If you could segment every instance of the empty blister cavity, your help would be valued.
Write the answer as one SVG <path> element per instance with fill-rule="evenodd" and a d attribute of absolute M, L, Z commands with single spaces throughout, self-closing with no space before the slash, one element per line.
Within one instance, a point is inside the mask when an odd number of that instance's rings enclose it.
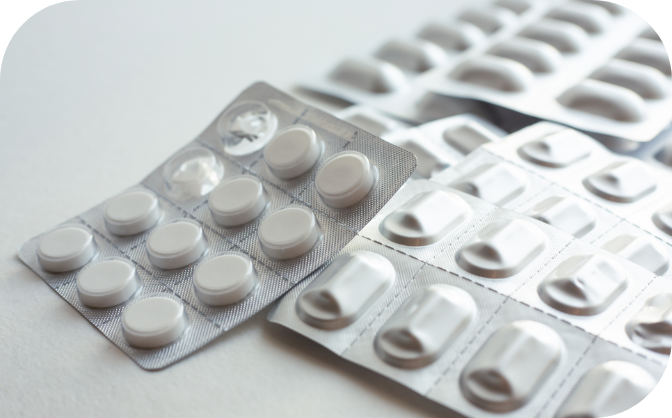
<path fill-rule="evenodd" d="M 548 14 L 550 18 L 572 23 L 582 28 L 587 32 L 592 34 L 596 34 L 604 32 L 612 20 L 610 13 L 603 8 L 594 4 L 572 2 L 559 7 Z"/>
<path fill-rule="evenodd" d="M 401 70 L 392 64 L 380 60 L 372 59 L 347 59 L 340 64 L 330 73 L 329 77 L 333 80 L 370 93 L 390 93 L 399 90 L 406 85 L 407 81 L 405 76 Z"/>
<path fill-rule="evenodd" d="M 472 58 L 459 65 L 451 72 L 450 77 L 454 79 L 488 88 L 506 92 L 521 92 L 526 90 L 531 86 L 534 81 L 534 76 L 528 68 L 517 62 L 506 58 L 484 55 L 478 57 Z"/>
<path fill-rule="evenodd" d="M 194 148 L 180 152 L 168 161 L 164 167 L 163 174 L 167 187 L 171 194 L 178 198 L 190 198 L 202 196 L 208 194 L 220 181 L 224 174 L 224 168 L 222 164 L 211 151 L 204 148 Z"/>
<path fill-rule="evenodd" d="M 82 225 L 66 224 L 47 233 L 40 239 L 37 250 L 40 266 L 45 270 L 56 273 L 60 273 L 77 269 L 85 265 L 93 258 L 97 251 L 97 247 L 91 231 Z"/>
<path fill-rule="evenodd" d="M 374 186 L 377 174 L 376 170 L 365 155 L 355 151 L 344 151 L 333 156 L 321 166 L 315 180 L 315 187 L 323 202 L 333 208 L 340 209 L 352 206 L 364 199 Z"/>
<path fill-rule="evenodd" d="M 526 0 L 499 0 L 494 3 L 498 6 L 505 8 L 510 10 L 519 15 L 527 11 L 531 6 L 531 2 Z"/>
<path fill-rule="evenodd" d="M 669 95 L 669 82 L 661 72 L 651 67 L 633 62 L 618 59 L 614 59 L 591 75 L 591 78 L 623 87 L 633 91 L 645 99 L 663 99 Z"/>
<path fill-rule="evenodd" d="M 630 319 L 626 325 L 625 330 L 631 340 L 642 347 L 655 352 L 669 355 L 672 347 L 672 292 L 666 292 L 655 296 L 646 301 L 643 307 Z"/>
<path fill-rule="evenodd" d="M 667 234 L 672 236 L 672 203 L 662 208 L 652 215 L 652 221 L 659 229 Z"/>
<path fill-rule="evenodd" d="M 214 189 L 210 194 L 208 199 L 208 203 L 213 219 L 219 224 L 226 227 L 238 226 L 256 219 L 265 209 L 268 203 L 261 181 L 256 177 L 248 175 L 243 175 L 234 177 L 223 182 Z"/>
<path fill-rule="evenodd" d="M 663 245 L 644 235 L 623 234 L 614 238 L 603 245 L 602 249 L 606 250 L 630 261 L 658 275 L 664 274 L 669 269 L 669 258 L 666 249 Z"/>
<path fill-rule="evenodd" d="M 159 226 L 149 235 L 146 244 L 147 253 L 149 261 L 155 266 L 162 269 L 174 269 L 186 266 L 196 261 L 207 250 L 207 243 L 202 228 L 197 222 L 187 219 L 178 219 Z"/>
<path fill-rule="evenodd" d="M 412 153 L 417 157 L 417 165 L 414 174 L 424 178 L 429 178 L 443 170 L 450 165 L 450 155 L 431 142 L 411 138 L 404 141 L 398 142 L 394 144 Z"/>
<path fill-rule="evenodd" d="M 634 62 L 655 68 L 664 74 L 668 76 L 672 75 L 669 56 L 662 42 L 649 39 L 643 39 L 641 38 L 636 40 L 628 47 L 622 50 L 616 57 L 625 60 Z"/>
<path fill-rule="evenodd" d="M 318 328 L 329 330 L 343 328 L 357 321 L 393 284 L 396 276 L 394 268 L 388 259 L 378 254 L 360 250 L 341 255 L 334 261 L 308 286 L 303 290 L 296 302 L 296 313 L 305 323 Z"/>
<path fill-rule="evenodd" d="M 458 265 L 463 269 L 478 276 L 488 278 L 507 278 L 520 272 L 542 253 L 546 246 L 546 238 L 539 228 L 529 222 L 517 219 L 504 219 L 490 223 L 474 237 L 465 243 L 458 251 L 455 256 Z"/>
<path fill-rule="evenodd" d="M 492 8 L 480 9 L 471 9 L 464 12 L 459 16 L 459 19 L 465 22 L 471 23 L 481 29 L 485 34 L 491 34 L 499 30 L 506 25 L 516 20 L 516 15 L 510 10 L 499 7 L 490 7 Z"/>
<path fill-rule="evenodd" d="M 271 172 L 277 177 L 283 179 L 289 179 L 297 177 L 309 171 L 317 162 L 322 152 L 322 146 L 315 133 L 310 127 L 303 125 L 291 125 L 278 132 L 276 135 L 267 145 L 264 152 L 264 158 Z"/>
<path fill-rule="evenodd" d="M 608 308 L 612 303 L 627 287 L 627 276 L 621 265 L 612 259 L 599 254 L 571 256 L 556 267 L 540 284 L 537 289 L 540 297 L 546 304 L 560 311 L 573 315 L 589 316 L 599 314 Z"/>
<path fill-rule="evenodd" d="M 447 50 L 454 51 L 463 51 L 479 43 L 485 39 L 485 35 L 481 29 L 471 23 L 465 22 L 455 22 L 449 25 L 439 23 L 431 23 L 426 26 L 418 33 L 417 37 L 433 43 Z"/>
<path fill-rule="evenodd" d="M 424 72 L 441 64 L 446 61 L 447 57 L 444 51 L 439 47 L 433 43 L 422 40 L 392 40 L 384 44 L 381 48 L 376 51 L 375 56 L 380 59 L 391 63 L 404 70 L 419 73 Z"/>
<path fill-rule="evenodd" d="M 121 317 L 121 321 L 123 336 L 130 345 L 140 348 L 157 348 L 173 343 L 183 335 L 188 326 L 188 319 L 182 301 L 172 295 L 156 294 L 139 299 L 125 308 Z"/>
<path fill-rule="evenodd" d="M 250 258 L 246 254 L 229 252 L 218 254 L 204 261 L 196 268 L 193 278 L 194 291 L 199 300 L 207 305 L 216 306 L 227 305 L 238 302 L 243 299 L 254 289 L 258 282 L 257 274 Z"/>
<path fill-rule="evenodd" d="M 629 89 L 616 85 L 596 80 L 587 79 L 566 91 L 556 100 L 562 105 L 569 108 L 581 111 L 616 121 L 633 123 L 640 122 L 644 119 L 646 106 L 644 100 L 636 93 Z"/>
<path fill-rule="evenodd" d="M 548 73 L 556 71 L 559 67 L 562 61 L 562 56 L 554 47 L 544 42 L 526 38 L 518 37 L 503 42 L 490 49 L 489 54 L 517 61 L 527 67 L 532 72 Z"/>
<path fill-rule="evenodd" d="M 583 185 L 590 191 L 596 195 L 605 199 L 616 202 L 627 203 L 634 202 L 653 192 L 657 186 L 657 181 L 645 163 L 635 160 L 627 160 L 613 163 L 601 170 L 595 173 L 590 175 L 583 180 Z"/>
<path fill-rule="evenodd" d="M 572 23 L 550 19 L 544 19 L 531 25 L 521 32 L 519 36 L 544 42 L 554 47 L 559 51 L 565 53 L 573 53 L 582 51 L 589 39 L 587 33 L 580 27 Z"/>
<path fill-rule="evenodd" d="M 442 135 L 445 141 L 464 155 L 467 155 L 483 144 L 499 141 L 499 137 L 477 122 L 473 121 L 469 121 L 465 123 L 446 129 Z"/>
<path fill-rule="evenodd" d="M 100 308 L 105 308 L 117 305 L 127 301 L 132 296 L 136 293 L 140 285 L 135 266 L 133 263 L 126 259 L 114 257 L 100 259 L 86 267 L 78 274 L 76 284 L 79 297 L 81 302 L 89 307 Z"/>
<path fill-rule="evenodd" d="M 388 239 L 396 243 L 409 246 L 421 246 L 430 245 L 440 241 L 452 233 L 470 217 L 471 210 L 468 204 L 459 196 L 439 190 L 434 190 L 416 195 L 403 205 L 385 217 L 379 227 L 381 234 Z"/>
<path fill-rule="evenodd" d="M 460 388 L 464 396 L 473 404 L 483 409 L 494 412 L 509 412 L 520 408 L 526 404 L 554 371 L 560 362 L 564 352 L 564 345 L 558 334 L 548 326 L 534 321 L 520 320 L 503 326 L 493 333 L 465 367 L 460 376 Z"/>
<path fill-rule="evenodd" d="M 609 361 L 591 368 L 581 379 L 572 390 L 556 414 L 554 418 L 569 418 L 608 417 L 628 410 L 644 399 L 653 389 L 657 382 L 646 370 L 632 363 L 621 361 Z"/>
<path fill-rule="evenodd" d="M 579 132 L 572 129 L 567 129 L 559 132 L 548 135 L 538 140 L 529 142 L 519 147 L 518 152 L 520 156 L 532 162 L 543 166 L 555 168 L 561 168 L 569 166 L 591 155 L 592 149 L 592 140 Z"/>
<path fill-rule="evenodd" d="M 403 368 L 416 368 L 425 366 L 437 360 L 472 322 L 477 312 L 476 304 L 469 293 L 456 287 L 443 284 L 436 284 L 423 289 L 416 291 L 387 321 L 377 333 L 374 343 L 375 350 L 378 356 L 386 362 L 392 365 Z"/>
<path fill-rule="evenodd" d="M 477 197 L 495 205 L 501 206 L 509 202 L 522 194 L 529 185 L 529 181 L 524 172 L 517 168 L 505 163 L 492 163 L 490 164 L 485 164 L 479 167 L 448 185 L 448 186 Z"/>
<path fill-rule="evenodd" d="M 222 115 L 217 124 L 217 130 L 222 141 L 224 150 L 227 154 L 235 156 L 247 155 L 262 149 L 272 138 L 277 130 L 278 122 L 276 115 L 262 102 L 254 101 L 244 101 L 235 106 Z"/>
<path fill-rule="evenodd" d="M 269 257 L 280 260 L 291 259 L 302 255 L 311 250 L 321 237 L 321 230 L 316 218 L 312 211 L 306 207 L 296 205 L 284 207 L 272 212 L 261 221 L 258 231 L 258 236 L 262 251 Z"/>
<path fill-rule="evenodd" d="M 111 233 L 121 236 L 125 236 L 137 234 L 145 231 L 153 227 L 160 220 L 162 213 L 157 196 L 152 191 L 141 189 L 135 189 L 123 193 L 110 200 L 106 205 L 104 211 L 104 218 L 106 227 Z"/>
<path fill-rule="evenodd" d="M 591 231 L 596 225 L 597 221 L 597 217 L 594 210 L 591 206 L 580 200 L 572 197 L 550 197 L 537 204 L 527 212 L 525 214 L 530 217 L 555 227 L 576 237 L 579 238 Z"/>

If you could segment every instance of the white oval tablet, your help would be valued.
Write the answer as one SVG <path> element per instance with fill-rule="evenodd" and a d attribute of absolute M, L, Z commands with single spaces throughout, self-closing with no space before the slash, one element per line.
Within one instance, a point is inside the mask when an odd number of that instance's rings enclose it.
<path fill-rule="evenodd" d="M 254 220 L 263 212 L 267 205 L 267 201 L 261 181 L 256 177 L 248 175 L 240 175 L 232 178 L 218 185 L 210 194 L 208 198 L 209 207 L 213 218 L 217 223 L 226 227 L 238 226 Z"/>
<path fill-rule="evenodd" d="M 302 125 L 292 125 L 280 131 L 276 135 L 267 145 L 264 152 L 264 158 L 271 172 L 277 177 L 283 179 L 289 179 L 297 177 L 309 171 L 317 162 L 321 154 L 321 145 L 314 131 L 310 127 Z"/>
<path fill-rule="evenodd" d="M 172 194 L 182 199 L 197 197 L 208 194 L 220 181 L 224 174 L 224 168 L 222 164 L 212 152 L 204 148 L 193 148 L 182 151 L 170 159 L 164 167 L 163 172 L 164 179 L 168 188 Z"/>
<path fill-rule="evenodd" d="M 161 216 L 161 210 L 158 199 L 154 193 L 148 190 L 134 189 L 123 193 L 110 200 L 105 208 L 104 217 L 106 227 L 111 233 L 122 236 L 134 235 L 146 231 L 155 225 Z"/>
<path fill-rule="evenodd" d="M 111 258 L 102 259 L 86 267 L 78 274 L 76 283 L 79 296 L 82 303 L 88 306 L 98 308 L 104 308 L 114 306 L 127 301 L 138 289 L 139 283 L 135 267 L 130 261 L 116 257 L 109 257 Z"/>
<path fill-rule="evenodd" d="M 38 245 L 38 259 L 42 268 L 48 271 L 57 273 L 69 271 L 82 267 L 89 262 L 96 253 L 97 249 L 95 242 L 91 233 L 86 227 L 78 225 L 64 225 L 45 234 L 40 241 Z"/>
<path fill-rule="evenodd" d="M 154 296 L 138 300 L 138 301 L 126 307 L 122 315 L 121 320 L 123 334 L 126 340 L 130 345 L 141 348 L 158 348 L 172 343 L 182 336 L 187 327 L 188 320 L 182 302 L 168 296 Z"/>
<path fill-rule="evenodd" d="M 384 61 L 372 58 L 368 59 L 355 59 L 351 58 L 343 61 L 329 74 L 329 78 L 337 82 L 347 85 L 356 89 L 372 93 L 391 93 L 399 90 L 406 86 L 408 82 L 405 75 L 400 69 L 393 65 Z"/>
<path fill-rule="evenodd" d="M 627 160 L 613 163 L 599 171 L 587 177 L 583 180 L 584 187 L 596 195 L 605 199 L 616 202 L 625 203 L 629 203 L 634 202 L 653 192 L 657 187 L 657 181 L 644 162 L 635 160 Z"/>
<path fill-rule="evenodd" d="M 620 256 L 658 275 L 662 275 L 669 269 L 669 257 L 666 249 L 664 245 L 644 235 L 623 234 L 614 238 L 602 246 L 603 249 Z"/>
<path fill-rule="evenodd" d="M 296 303 L 296 313 L 306 323 L 312 326 L 324 329 L 337 329 L 345 327 L 353 323 L 365 313 L 393 284 L 396 276 L 394 268 L 388 259 L 378 254 L 360 250 L 341 255 L 333 262 L 307 287 L 303 290 Z"/>
<path fill-rule="evenodd" d="M 548 198 L 537 204 L 525 214 L 530 217 L 555 227 L 576 237 L 579 238 L 591 231 L 596 225 L 597 221 L 597 217 L 592 206 L 579 199 L 572 197 L 561 197 L 555 196 Z"/>
<path fill-rule="evenodd" d="M 352 206 L 360 202 L 373 188 L 375 181 L 375 172 L 373 167 L 366 156 L 358 152 L 352 151 L 345 151 L 337 154 L 328 160 L 320 169 L 315 180 L 315 185 L 320 196 L 326 205 L 339 209 Z"/>
<path fill-rule="evenodd" d="M 198 259 L 208 247 L 201 227 L 198 223 L 185 219 L 181 219 L 176 221 L 168 223 L 158 227 L 152 232 L 147 240 L 146 245 L 149 261 L 155 266 L 162 269 L 173 269 L 183 267 L 192 263 Z"/>
<path fill-rule="evenodd" d="M 506 163 L 491 163 L 482 165 L 450 184 L 448 186 L 464 192 L 498 206 L 502 206 L 524 193 L 530 183 L 527 176 L 521 169 Z"/>
<path fill-rule="evenodd" d="M 477 85 L 487 88 L 507 92 L 522 92 L 530 88 L 534 81 L 534 74 L 526 67 L 518 62 L 505 58 L 488 55 L 483 55 L 472 58 L 461 63 L 450 73 L 450 77 L 463 82 Z"/>
<path fill-rule="evenodd" d="M 656 352 L 669 355 L 671 351 L 672 343 L 672 292 L 666 292 L 657 295 L 647 300 L 643 307 L 629 320 L 625 327 L 625 331 L 632 341 L 644 348 Z"/>
<path fill-rule="evenodd" d="M 193 282 L 196 296 L 205 304 L 217 306 L 232 304 L 245 298 L 254 288 L 258 281 L 254 267 L 248 256 L 242 254 L 226 253 L 207 260 L 198 266 L 193 277 Z"/>
<path fill-rule="evenodd" d="M 260 222 L 258 236 L 263 252 L 270 257 L 283 260 L 297 257 L 306 253 L 317 243 L 321 234 L 319 226 L 313 212 L 307 208 L 299 206 L 288 206 L 280 209 L 270 214 Z"/>
<path fill-rule="evenodd" d="M 539 165 L 555 168 L 564 168 L 590 156 L 592 149 L 592 139 L 581 133 L 572 129 L 566 129 L 561 131 L 527 143 L 518 148 L 518 154 L 527 160 Z"/>

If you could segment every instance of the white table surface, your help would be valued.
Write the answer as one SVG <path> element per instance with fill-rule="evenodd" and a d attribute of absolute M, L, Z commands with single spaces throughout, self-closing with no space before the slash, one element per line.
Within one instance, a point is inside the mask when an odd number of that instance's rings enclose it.
<path fill-rule="evenodd" d="M 222 108 L 253 81 L 262 80 L 294 93 L 293 85 L 305 71 L 347 55 L 362 43 L 381 40 L 398 28 L 403 31 L 419 27 L 424 21 L 449 17 L 465 1 L 400 0 L 396 1 L 346 0 L 335 2 L 299 0 L 252 2 L 163 1 L 69 2 L 46 9 L 27 22 L 12 40 L 4 59 L 0 81 L 0 397 L 0 416 L 275 416 L 450 416 L 448 410 L 389 380 L 337 357 L 317 344 L 266 320 L 267 309 L 186 359 L 160 372 L 144 372 L 17 259 L 16 250 L 25 241 L 136 183 L 209 124 Z M 344 104 L 318 102 L 329 110 Z M 314 102 L 315 97 L 303 94 L 298 97 Z"/>

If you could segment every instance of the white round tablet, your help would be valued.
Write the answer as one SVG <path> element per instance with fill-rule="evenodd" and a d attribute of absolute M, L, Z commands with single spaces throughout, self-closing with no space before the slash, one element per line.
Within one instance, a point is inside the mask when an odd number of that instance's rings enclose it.
<path fill-rule="evenodd" d="M 218 223 L 226 227 L 236 226 L 244 224 L 251 221 L 256 218 L 263 212 L 267 205 L 267 201 L 261 181 L 256 177 L 248 175 L 241 175 L 230 179 L 222 183 L 213 190 L 209 196 L 208 201 L 209 206 L 213 219 Z"/>
<path fill-rule="evenodd" d="M 288 206 L 280 209 L 270 214 L 262 220 L 258 230 L 258 235 L 262 250 L 270 257 L 278 259 L 288 259 L 297 257 L 309 251 L 320 238 L 320 228 L 312 211 L 307 208 L 299 206 Z"/>
<path fill-rule="evenodd" d="M 218 306 L 231 304 L 239 301 L 246 297 L 254 288 L 257 282 L 257 276 L 250 258 L 242 254 L 226 253 L 207 260 L 198 266 L 194 274 L 193 281 L 195 293 L 199 300 L 205 304 Z"/>
<path fill-rule="evenodd" d="M 41 267 L 48 271 L 57 273 L 69 271 L 82 267 L 90 261 L 97 251 L 96 245 L 91 232 L 86 227 L 79 225 L 64 225 L 47 233 L 43 236 L 38 245 L 38 257 Z"/>
<path fill-rule="evenodd" d="M 124 311 L 121 318 L 123 335 L 130 345 L 141 348 L 155 348 L 167 345 L 175 341 L 182 336 L 187 327 L 188 320 L 182 302 L 171 297 L 165 296 L 154 296 L 141 299 L 130 305 Z"/>
<path fill-rule="evenodd" d="M 347 151 L 337 154 L 328 160 L 320 169 L 315 180 L 317 190 L 324 203 L 331 207 L 339 209 L 353 206 L 362 200 L 371 190 L 375 182 L 375 172 L 367 157 L 359 152 Z"/>
<path fill-rule="evenodd" d="M 161 211 L 158 200 L 155 194 L 148 190 L 137 189 L 125 192 L 110 200 L 105 208 L 104 214 L 105 224 L 107 228 L 111 233 L 122 236 L 133 235 L 146 231 L 155 225 L 161 216 Z"/>
<path fill-rule="evenodd" d="M 182 151 L 169 160 L 164 167 L 163 172 L 164 179 L 169 190 L 173 195 L 179 198 L 190 198 L 202 196 L 207 194 L 219 183 L 223 176 L 224 172 L 224 167 L 212 152 L 204 148 L 193 148 Z"/>
<path fill-rule="evenodd" d="M 289 179 L 297 177 L 309 171 L 317 162 L 321 154 L 321 145 L 314 131 L 310 127 L 302 125 L 292 125 L 280 131 L 267 145 L 264 152 L 264 158 L 271 172 L 277 177 L 283 179 Z"/>
<path fill-rule="evenodd" d="M 146 243 L 148 257 L 151 263 L 158 268 L 167 269 L 173 269 L 183 267 L 192 263 L 198 259 L 206 249 L 207 245 L 201 226 L 196 222 L 185 219 L 179 219 L 179 220 L 164 224 L 156 228 L 150 235 Z"/>
<path fill-rule="evenodd" d="M 77 281 L 77 288 L 80 300 L 84 304 L 91 307 L 100 308 L 104 308 L 114 306 L 127 301 L 138 289 L 139 283 L 135 267 L 132 263 L 127 260 L 116 257 L 101 259 L 85 268 L 78 274 Z"/>

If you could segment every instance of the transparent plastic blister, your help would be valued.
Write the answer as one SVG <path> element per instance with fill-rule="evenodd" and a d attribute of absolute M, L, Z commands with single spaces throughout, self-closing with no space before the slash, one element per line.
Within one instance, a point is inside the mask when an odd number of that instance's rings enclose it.
<path fill-rule="evenodd" d="M 245 90 L 205 131 L 137 185 L 21 246 L 19 258 L 126 354 L 144 369 L 162 369 L 186 356 L 262 309 L 340 251 L 408 179 L 415 167 L 414 156 L 362 130 L 306 105 L 261 82 Z"/>
<path fill-rule="evenodd" d="M 616 348 L 595 355 L 597 359 L 629 361 L 652 372 L 651 385 L 643 384 L 648 394 L 661 375 L 667 361 L 661 353 L 643 354 L 649 348 L 630 349 L 623 317 L 643 304 L 643 298 L 665 280 L 637 265 L 536 220 L 429 181 L 420 180 L 407 184 L 340 254 L 290 291 L 271 312 L 268 319 L 309 337 L 344 358 L 382 374 L 466 416 L 554 416 L 560 405 L 555 396 L 565 397 L 575 384 L 566 385 L 583 359 L 599 341 Z M 380 282 L 384 268 L 379 273 L 357 275 L 357 280 L 349 280 L 345 260 L 366 252 L 385 257 L 396 270 L 395 282 L 383 294 L 365 290 Z M 672 336 L 663 319 L 654 340 L 672 344 Z M 345 315 L 350 320 L 328 327 L 310 318 L 318 315 L 334 320 Z M 672 311 L 672 296 L 657 305 L 658 315 L 665 317 L 668 302 Z M 354 310 L 349 304 L 360 306 L 360 315 L 346 315 Z M 436 227 L 440 215 L 450 220 Z M 614 378 L 631 378 L 627 372 Z"/>

